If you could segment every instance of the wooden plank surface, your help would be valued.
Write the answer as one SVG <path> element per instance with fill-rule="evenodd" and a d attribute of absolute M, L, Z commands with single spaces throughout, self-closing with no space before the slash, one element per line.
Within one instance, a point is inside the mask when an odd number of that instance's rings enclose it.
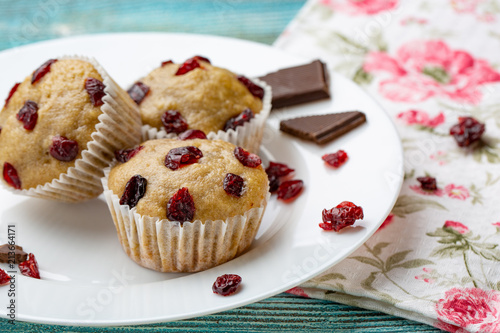
<path fill-rule="evenodd" d="M 273 0 L 178 1 L 164 0 L 144 1 L 94 0 L 80 1 L 58 0 L 0 0 L 0 50 L 49 39 L 85 34 L 112 32 L 135 32 L 146 31 L 179 32 L 210 34 L 240 38 L 271 44 L 283 30 L 305 2 L 304 0 Z M 336 332 L 440 332 L 432 327 L 381 313 L 326 301 L 302 298 L 286 294 L 281 294 L 260 302 L 222 313 L 177 322 L 127 327 L 103 328 L 57 326 L 17 322 L 12 326 L 4 319 L 0 319 L 0 332 L 201 332 L 212 331 L 227 332 L 288 331 L 305 332 L 310 330 Z"/>

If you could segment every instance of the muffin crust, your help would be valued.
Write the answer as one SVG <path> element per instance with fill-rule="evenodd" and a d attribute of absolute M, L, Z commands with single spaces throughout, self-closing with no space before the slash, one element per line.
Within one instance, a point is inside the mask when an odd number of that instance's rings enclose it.
<path fill-rule="evenodd" d="M 7 162 L 13 165 L 16 169 L 22 184 L 22 189 L 32 188 L 50 182 L 71 167 L 75 165 L 75 161 L 81 157 L 81 152 L 85 150 L 97 123 L 99 116 L 102 112 L 100 108 L 93 105 L 85 88 L 85 79 L 94 78 L 102 81 L 102 78 L 92 64 L 82 60 L 64 59 L 53 63 L 50 71 L 38 82 L 31 84 L 31 75 L 26 78 L 19 86 L 6 107 L 0 113 L 0 166 Z M 74 160 L 67 162 L 60 161 L 52 157 L 49 152 L 53 136 L 63 136 L 76 141 L 79 148 L 78 154 Z M 28 99 L 38 104 L 38 118 L 35 128 L 30 131 L 23 128 L 23 123 L 16 119 L 16 115 Z"/>
<path fill-rule="evenodd" d="M 120 198 L 123 194 L 127 181 L 133 176 L 138 174 L 147 179 L 147 188 L 144 197 L 140 199 L 136 207 L 138 214 L 165 219 L 167 202 L 179 188 L 187 187 L 194 201 L 196 210 L 193 220 L 221 220 L 243 214 L 247 211 L 258 206 L 266 198 L 268 191 L 268 178 L 261 165 L 256 168 L 245 167 L 235 158 L 233 153 L 235 146 L 224 141 L 218 140 L 205 140 L 199 139 L 182 141 L 173 139 L 148 140 L 140 145 L 145 147 L 126 163 L 120 163 L 111 169 L 108 180 L 109 189 Z M 172 148 L 194 146 L 202 150 L 203 156 L 197 163 L 183 166 L 176 170 L 172 170 L 164 166 L 165 157 Z M 245 182 L 243 195 L 238 198 L 227 194 L 223 188 L 223 180 L 227 173 L 231 173 L 241 176 Z"/>
<path fill-rule="evenodd" d="M 236 75 L 228 70 L 214 66 L 207 62 L 199 61 L 202 67 L 190 71 L 182 75 L 175 75 L 180 65 L 173 63 L 157 68 L 140 81 L 150 88 L 149 95 L 139 104 L 143 123 L 155 128 L 163 128 L 161 117 L 166 110 L 176 110 L 186 119 L 190 129 L 198 129 L 208 133 L 223 130 L 225 123 L 231 118 L 240 114 L 245 108 L 249 108 L 256 114 L 262 110 L 262 101 L 252 95 L 244 85 L 238 80 Z"/>

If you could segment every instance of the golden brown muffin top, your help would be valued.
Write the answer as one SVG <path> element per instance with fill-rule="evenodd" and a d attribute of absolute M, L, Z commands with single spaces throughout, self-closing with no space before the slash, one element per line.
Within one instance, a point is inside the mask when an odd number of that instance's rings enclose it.
<path fill-rule="evenodd" d="M 28 76 L 20 85 L 0 113 L 0 166 L 4 166 L 5 162 L 11 164 L 16 170 L 22 185 L 22 189 L 32 188 L 50 182 L 75 165 L 75 161 L 81 157 L 81 152 L 85 150 L 98 121 L 98 117 L 102 112 L 99 106 L 94 106 L 85 87 L 85 81 L 88 77 L 102 81 L 102 78 L 93 65 L 83 60 L 66 59 L 57 61 L 50 66 L 50 71 L 36 82 L 32 84 L 32 75 Z M 55 136 L 63 136 L 78 143 L 78 155 L 70 161 L 61 161 L 50 155 L 50 148 Z M 36 124 L 32 130 L 25 129 L 22 121 L 15 118 L 28 100 L 34 102 L 38 107 Z"/>
<path fill-rule="evenodd" d="M 171 63 L 155 69 L 140 81 L 151 89 L 139 106 L 143 123 L 159 129 L 163 128 L 161 117 L 167 110 L 177 110 L 186 120 L 190 129 L 197 129 L 207 133 L 223 130 L 225 124 L 229 119 L 238 115 L 248 107 L 255 115 L 262 110 L 262 101 L 252 95 L 246 87 L 237 79 L 237 75 L 228 70 L 214 66 L 205 61 L 199 60 L 201 66 L 181 75 L 174 75 L 181 65 Z"/>
<path fill-rule="evenodd" d="M 166 219 L 167 213 L 167 202 L 180 188 L 187 188 L 193 199 L 195 207 L 195 212 L 193 220 L 217 220 L 242 215 L 247 211 L 260 205 L 268 193 L 268 178 L 261 165 L 254 168 L 245 166 L 234 156 L 235 145 L 221 140 L 209 140 L 197 139 L 184 141 L 173 139 L 148 140 L 140 145 L 144 147 L 127 162 L 118 164 L 111 169 L 108 180 L 108 188 L 121 199 L 127 183 L 134 175 L 140 175 L 148 181 L 145 194 L 138 202 L 136 207 L 138 214 Z M 172 148 L 193 146 L 201 150 L 203 156 L 195 163 L 183 166 L 175 170 L 165 167 L 165 157 Z M 242 177 L 244 181 L 243 194 L 239 197 L 229 195 L 223 188 L 224 179 L 229 172 Z"/>

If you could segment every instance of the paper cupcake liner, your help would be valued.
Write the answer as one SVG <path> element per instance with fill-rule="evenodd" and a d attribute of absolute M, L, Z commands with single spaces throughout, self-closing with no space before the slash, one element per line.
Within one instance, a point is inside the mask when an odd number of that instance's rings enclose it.
<path fill-rule="evenodd" d="M 128 95 L 107 73 L 95 59 L 79 56 L 65 56 L 58 59 L 72 59 L 81 60 L 91 63 L 102 77 L 106 94 L 103 98 L 104 103 L 101 107 L 102 113 L 98 118 L 99 122 L 96 126 L 95 132 L 91 134 L 92 140 L 88 142 L 86 149 L 82 151 L 81 158 L 75 161 L 75 166 L 69 168 L 56 179 L 51 182 L 29 189 L 17 190 L 3 184 L 5 188 L 14 193 L 65 202 L 79 202 L 97 197 L 103 191 L 101 180 L 104 168 L 110 165 L 114 157 L 114 151 L 136 145 L 141 141 L 141 120 L 138 108 Z"/>
<path fill-rule="evenodd" d="M 108 188 L 108 177 L 110 168 L 106 168 L 102 182 L 104 189 L 104 196 L 109 208 L 118 234 L 119 240 L 126 254 L 139 265 L 161 272 L 195 272 L 205 270 L 226 262 L 241 254 L 249 248 L 258 230 L 269 198 L 269 194 L 258 206 L 249 210 L 243 214 L 225 220 L 205 221 L 198 220 L 182 223 L 138 214 L 135 207 L 130 209 L 128 205 L 120 205 L 118 196 Z"/>
<path fill-rule="evenodd" d="M 207 134 L 207 138 L 213 140 L 218 139 L 226 141 L 243 148 L 253 153 L 258 153 L 260 145 L 262 140 L 265 122 L 269 115 L 271 108 L 272 91 L 270 86 L 263 81 L 253 78 L 252 81 L 264 89 L 264 96 L 262 100 L 263 107 L 259 113 L 253 118 L 242 126 L 238 126 L 235 130 L 233 129 L 226 131 L 211 132 Z M 152 127 L 149 125 L 143 125 L 142 130 L 142 137 L 143 141 L 166 138 L 176 138 L 178 134 L 172 133 L 167 133 L 163 128 L 159 129 Z"/>

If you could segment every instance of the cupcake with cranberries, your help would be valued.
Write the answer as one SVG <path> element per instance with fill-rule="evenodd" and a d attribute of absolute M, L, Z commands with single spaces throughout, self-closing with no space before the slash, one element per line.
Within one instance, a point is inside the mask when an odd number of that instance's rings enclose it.
<path fill-rule="evenodd" d="M 37 69 L 22 82 L 14 85 L 10 92 L 0 113 L 0 164 L 3 169 L 2 184 L 16 193 L 61 201 L 76 202 L 97 197 L 102 191 L 101 178 L 103 174 L 103 169 L 111 163 L 115 150 L 134 145 L 141 141 L 141 122 L 137 106 L 128 95 L 109 77 L 101 66 L 91 59 L 71 57 L 49 60 Z"/>
<path fill-rule="evenodd" d="M 210 139 L 222 139 L 253 152 L 257 152 L 262 138 L 264 123 L 268 116 L 271 106 L 271 88 L 262 81 L 254 80 L 235 74 L 224 68 L 213 66 L 207 58 L 196 56 L 180 64 L 176 64 L 171 61 L 167 61 L 136 83 L 129 89 L 129 93 L 139 106 L 144 127 L 143 139 L 160 138 L 171 138 L 188 130 L 195 131 L 200 136 L 205 135 Z"/>
<path fill-rule="evenodd" d="M 106 175 L 103 179 L 104 193 L 122 246 L 129 257 L 142 266 L 161 272 L 194 272 L 204 270 L 231 260 L 249 248 L 259 227 L 268 199 L 268 179 L 258 156 L 225 141 L 198 139 L 181 140 L 175 139 L 158 139 L 147 141 L 133 149 L 121 152 L 118 163 L 104 171 Z"/>

